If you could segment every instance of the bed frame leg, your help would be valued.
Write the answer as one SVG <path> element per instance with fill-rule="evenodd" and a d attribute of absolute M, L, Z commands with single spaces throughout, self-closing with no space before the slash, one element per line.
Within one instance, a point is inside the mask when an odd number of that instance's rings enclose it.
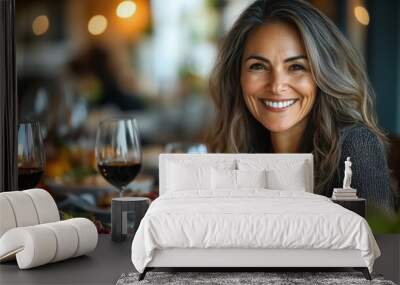
<path fill-rule="evenodd" d="M 148 270 L 148 268 L 146 267 L 143 272 L 139 274 L 138 281 L 140 281 L 144 279 L 146 274 Z"/>
<path fill-rule="evenodd" d="M 354 270 L 360 271 L 362 272 L 365 278 L 365 279 L 370 280 L 372 280 L 371 276 L 367 267 L 357 267 L 353 269 L 356 269 Z"/>

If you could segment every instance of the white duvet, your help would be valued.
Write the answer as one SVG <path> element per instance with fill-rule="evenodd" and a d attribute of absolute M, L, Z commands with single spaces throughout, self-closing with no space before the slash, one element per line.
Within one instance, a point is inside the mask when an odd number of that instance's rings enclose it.
<path fill-rule="evenodd" d="M 259 248 L 344 249 L 359 249 L 370 273 L 375 259 L 380 256 L 380 251 L 366 220 L 358 215 L 334 203 L 324 196 L 298 191 L 283 191 L 259 189 L 250 189 L 230 192 L 209 193 L 194 191 L 187 191 L 166 193 L 154 201 L 141 222 L 132 244 L 132 261 L 136 269 L 141 273 L 152 258 L 155 249 L 176 248 Z"/>

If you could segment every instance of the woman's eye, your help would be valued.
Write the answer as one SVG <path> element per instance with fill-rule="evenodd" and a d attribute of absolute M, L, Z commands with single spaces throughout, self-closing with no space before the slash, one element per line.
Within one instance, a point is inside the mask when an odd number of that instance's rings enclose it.
<path fill-rule="evenodd" d="M 290 70 L 295 71 L 301 70 L 305 70 L 304 66 L 303 66 L 299 64 L 294 64 L 290 66 Z"/>
<path fill-rule="evenodd" d="M 251 64 L 250 67 L 251 70 L 265 70 L 266 68 L 263 64 L 257 63 L 253 63 L 255 64 Z"/>

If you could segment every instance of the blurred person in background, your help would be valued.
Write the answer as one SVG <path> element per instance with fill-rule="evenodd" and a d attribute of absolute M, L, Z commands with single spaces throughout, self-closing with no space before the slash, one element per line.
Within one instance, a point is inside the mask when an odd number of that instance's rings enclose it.
<path fill-rule="evenodd" d="M 115 105 L 120 111 L 139 110 L 144 110 L 146 105 L 142 98 L 136 93 L 121 86 L 122 79 L 117 77 L 122 74 L 117 70 L 116 64 L 113 64 L 111 54 L 104 48 L 99 45 L 93 44 L 73 58 L 67 66 L 67 70 L 72 78 L 77 81 L 79 87 L 84 95 L 92 106 Z"/>

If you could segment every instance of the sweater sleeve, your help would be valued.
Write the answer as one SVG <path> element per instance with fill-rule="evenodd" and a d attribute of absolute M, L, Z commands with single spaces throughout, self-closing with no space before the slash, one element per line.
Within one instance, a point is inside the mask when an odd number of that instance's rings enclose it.
<path fill-rule="evenodd" d="M 382 209 L 391 211 L 394 210 L 394 198 L 390 188 L 390 176 L 384 146 L 381 144 L 376 135 L 365 127 L 358 127 L 350 130 L 345 137 L 342 144 L 342 161 L 339 163 L 344 164 L 344 159 L 349 156 L 352 162 L 352 178 L 351 187 L 357 189 L 358 196 L 367 200 L 368 205 L 372 205 Z M 341 164 L 340 169 L 344 168 Z M 340 180 L 343 181 L 343 175 Z"/>

